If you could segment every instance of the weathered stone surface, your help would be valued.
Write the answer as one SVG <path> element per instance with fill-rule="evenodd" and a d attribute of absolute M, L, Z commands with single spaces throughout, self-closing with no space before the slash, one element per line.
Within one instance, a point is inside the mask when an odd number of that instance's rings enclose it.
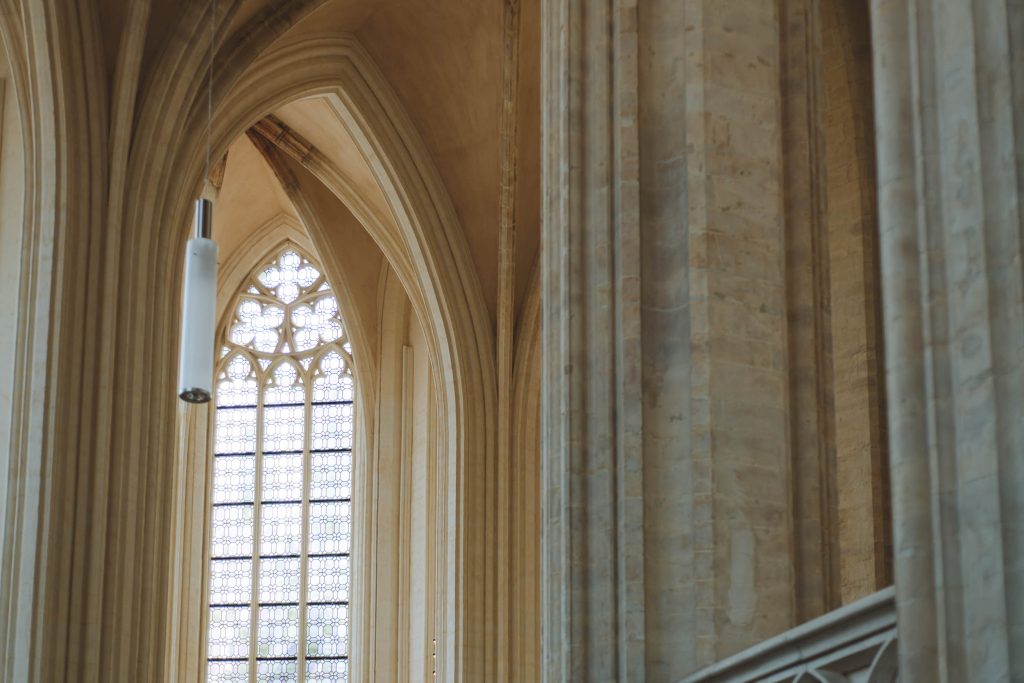
<path fill-rule="evenodd" d="M 172 392 L 180 256 L 189 199 L 203 191 L 223 202 L 225 269 L 284 235 L 308 235 L 350 316 L 367 409 L 359 555 L 354 574 L 352 679 L 359 681 L 666 681 L 797 676 L 894 678 L 896 649 L 904 681 L 1024 681 L 1024 292 L 1021 197 L 1024 192 L 1024 5 L 1018 0 L 433 0 L 226 0 L 218 4 L 212 159 L 262 119 L 221 166 L 205 171 L 207 1 L 0 0 L 0 283 L 0 466 L 0 679 L 16 681 L 201 680 L 207 489 L 202 414 L 177 415 Z M 831 643 L 874 654 L 873 668 L 832 660 Z M 876 641 L 860 638 L 865 613 L 880 617 Z"/>

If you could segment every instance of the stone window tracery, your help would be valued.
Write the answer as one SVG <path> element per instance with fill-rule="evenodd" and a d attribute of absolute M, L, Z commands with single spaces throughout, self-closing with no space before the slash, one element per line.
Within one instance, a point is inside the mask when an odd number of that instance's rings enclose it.
<path fill-rule="evenodd" d="M 349 646 L 349 596 L 354 398 L 351 349 L 333 293 L 320 268 L 294 245 L 287 244 L 253 272 L 240 289 L 224 334 L 217 382 L 209 546 L 208 622 L 206 639 L 207 679 L 210 683 L 347 681 Z"/>

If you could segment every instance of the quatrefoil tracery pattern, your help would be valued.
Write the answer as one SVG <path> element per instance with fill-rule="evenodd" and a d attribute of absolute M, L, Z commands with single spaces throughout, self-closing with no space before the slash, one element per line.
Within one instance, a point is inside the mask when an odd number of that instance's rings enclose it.
<path fill-rule="evenodd" d="M 294 245 L 285 245 L 243 283 L 222 334 L 223 344 L 218 369 L 210 541 L 209 605 L 207 637 L 207 680 L 211 682 L 294 681 L 347 681 L 354 390 L 351 350 L 335 297 L 320 268 Z"/>
<path fill-rule="evenodd" d="M 325 345 L 337 345 L 347 357 L 352 351 L 342 323 L 336 299 L 320 270 L 296 249 L 287 247 L 274 261 L 262 268 L 244 287 L 239 295 L 227 332 L 226 354 L 233 349 L 243 349 L 264 367 L 284 354 L 308 367 L 308 360 L 322 351 Z"/>

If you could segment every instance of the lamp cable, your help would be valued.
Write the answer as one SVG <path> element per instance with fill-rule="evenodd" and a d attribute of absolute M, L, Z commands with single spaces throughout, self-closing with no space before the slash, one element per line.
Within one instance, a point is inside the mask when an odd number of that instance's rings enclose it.
<path fill-rule="evenodd" d="M 205 173 L 204 184 L 209 180 L 211 165 L 211 153 L 213 97 L 212 86 L 214 71 L 214 51 L 216 36 L 216 0 L 211 0 L 209 14 L 210 37 L 208 55 L 207 100 L 207 120 L 206 143 Z"/>

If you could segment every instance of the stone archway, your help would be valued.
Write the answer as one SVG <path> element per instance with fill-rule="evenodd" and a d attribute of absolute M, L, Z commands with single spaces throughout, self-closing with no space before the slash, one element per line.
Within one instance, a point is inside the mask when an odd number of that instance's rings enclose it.
<path fill-rule="evenodd" d="M 98 45 L 88 40 L 91 17 L 62 16 L 51 40 L 26 59 L 55 97 L 40 92 L 32 110 L 42 124 L 62 133 L 46 137 L 61 163 L 35 190 L 31 214 L 37 220 L 51 215 L 62 239 L 53 275 L 62 325 L 39 339 L 60 382 L 45 413 L 51 421 L 65 414 L 59 429 L 40 425 L 37 434 L 50 436 L 32 461 L 52 469 L 42 495 L 39 539 L 46 559 L 38 585 L 59 586 L 22 614 L 36 623 L 35 640 L 55 643 L 33 677 L 51 678 L 73 669 L 81 680 L 155 680 L 167 673 L 182 641 L 175 562 L 165 552 L 178 541 L 177 488 L 183 481 L 175 457 L 173 378 L 178 270 L 189 200 L 198 184 L 200 150 L 179 141 L 201 139 L 205 94 L 202 87 L 205 59 L 185 47 L 207 35 L 201 12 L 190 4 L 176 37 L 142 80 L 143 44 L 150 3 L 135 3 L 127 18 L 129 39 L 121 48 L 109 115 L 75 84 L 100 82 Z M 450 572 L 445 581 L 446 629 L 438 664 L 448 680 L 479 680 L 489 628 L 485 588 L 491 562 L 482 538 L 487 503 L 483 464 L 493 450 L 494 375 L 491 331 L 474 276 L 453 209 L 412 128 L 380 76 L 347 40 L 339 40 L 349 56 L 333 65 L 317 58 L 305 63 L 306 77 L 293 70 L 286 80 L 303 82 L 304 94 L 331 91 L 379 173 L 402 232 L 391 239 L 390 255 L 428 332 L 431 362 L 448 381 L 439 387 L 447 515 L 444 547 Z M 262 11 L 219 52 L 218 102 L 265 50 L 318 2 L 304 2 Z M 215 147 L 224 145 L 260 117 L 253 114 L 215 131 Z M 47 72 L 50 56 L 81 53 L 83 59 L 64 59 L 61 73 Z M 269 107 L 299 95 L 261 90 L 260 95 Z M 28 26 L 49 26 L 53 15 L 24 15 L 12 10 Z M 102 386 L 79 420 L 82 394 Z M 48 299 L 38 292 L 31 305 L 49 312 Z M 269 57 L 260 63 L 270 71 L 281 66 Z M 307 41 L 314 51 L 340 48 Z M 120 131 L 113 145 L 106 142 L 110 130 Z M 28 662 L 26 652 L 7 661 Z M 22 551 L 20 558 L 36 558 L 38 553 Z"/>
<path fill-rule="evenodd" d="M 270 111 L 295 98 L 319 94 L 332 98 L 350 135 L 357 140 L 383 188 L 401 233 L 381 235 L 375 222 L 363 223 L 403 280 L 417 314 L 428 331 L 433 364 L 439 375 L 453 380 L 439 387 L 440 428 L 448 493 L 446 531 L 448 566 L 453 568 L 441 607 L 450 611 L 446 619 L 445 654 L 439 663 L 453 675 L 473 680 L 482 663 L 483 639 L 487 637 L 484 586 L 476 580 L 487 572 L 481 522 L 484 516 L 483 463 L 491 443 L 489 411 L 493 410 L 493 364 L 485 311 L 470 274 L 454 213 L 437 178 L 431 176 L 412 127 L 356 42 L 349 38 L 331 38 L 281 46 L 255 62 L 226 96 L 215 132 L 219 147 Z M 348 198 L 344 187 L 330 187 L 342 200 Z"/>

